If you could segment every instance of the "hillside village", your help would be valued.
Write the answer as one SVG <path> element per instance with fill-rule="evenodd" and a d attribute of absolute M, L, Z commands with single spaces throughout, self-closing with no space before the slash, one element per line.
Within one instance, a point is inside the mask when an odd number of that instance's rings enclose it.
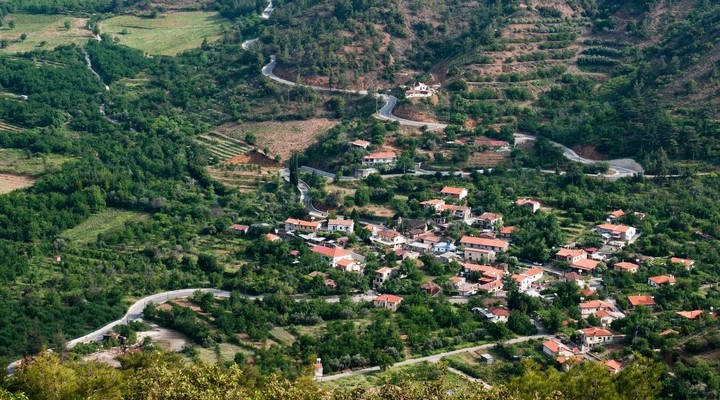
<path fill-rule="evenodd" d="M 601 238 L 600 247 L 584 247 L 574 244 L 551 249 L 554 258 L 546 263 L 522 261 L 522 257 L 508 256 L 518 226 L 506 225 L 503 216 L 490 210 L 474 210 L 466 204 L 468 188 L 445 186 L 436 192 L 437 197 L 419 203 L 432 217 L 425 219 L 398 218 L 389 224 L 379 224 L 343 216 L 307 220 L 288 218 L 283 225 L 266 235 L 267 240 L 306 244 L 304 249 L 296 247 L 290 252 L 297 260 L 302 252 L 308 251 L 318 255 L 327 268 L 309 273 L 308 278 L 320 279 L 329 294 L 335 293 L 339 286 L 330 276 L 332 270 L 355 274 L 369 283 L 374 307 L 395 312 L 403 306 L 403 282 L 414 281 L 417 289 L 432 297 L 441 295 L 457 302 L 466 302 L 475 297 L 482 299 L 481 305 L 471 308 L 475 315 L 492 323 L 507 323 L 511 315 L 522 312 L 508 309 L 510 298 L 519 294 L 550 303 L 557 300 L 559 285 L 569 285 L 577 291 L 577 319 L 566 316 L 560 325 L 579 327 L 570 335 L 560 334 L 542 343 L 542 352 L 552 357 L 560 365 L 567 369 L 583 359 L 600 363 L 613 373 L 619 372 L 627 358 L 612 359 L 607 357 L 621 354 L 626 335 L 613 328 L 613 322 L 625 318 L 641 308 L 652 309 L 656 304 L 651 292 L 677 283 L 672 273 L 648 277 L 642 294 L 610 298 L 603 278 L 607 273 L 636 274 L 662 266 L 669 270 L 690 270 L 696 265 L 693 260 L 674 257 L 663 259 L 638 255 L 625 259 L 616 257 L 624 247 L 636 241 L 643 233 L 634 227 L 623 224 L 627 213 L 622 210 L 608 210 L 605 221 L 598 221 L 591 233 Z M 512 205 L 530 214 L 552 212 L 537 199 L 519 198 Z M 432 267 L 428 264 L 444 265 L 450 271 L 457 271 L 456 275 L 433 279 L 431 273 L 425 274 L 420 281 L 409 276 Z M 713 310 L 677 310 L 676 315 L 688 320 L 716 316 Z M 537 314 L 531 315 L 537 331 L 547 332 L 543 318 Z M 365 260 L 369 256 L 384 264 L 378 269 L 367 268 Z M 448 233 L 462 225 L 459 239 L 455 239 Z M 638 220 L 645 218 L 645 214 L 636 211 L 629 213 Z M 672 335 L 675 331 L 669 328 L 658 335 Z"/>

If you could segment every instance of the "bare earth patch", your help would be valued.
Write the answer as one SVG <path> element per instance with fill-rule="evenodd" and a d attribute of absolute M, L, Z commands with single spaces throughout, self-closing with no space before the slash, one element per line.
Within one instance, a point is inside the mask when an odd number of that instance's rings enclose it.
<path fill-rule="evenodd" d="M 8 174 L 0 174 L 0 194 L 4 194 L 19 189 L 25 188 L 34 185 L 35 179 L 27 176 Z"/>
<path fill-rule="evenodd" d="M 149 337 L 156 343 L 168 351 L 174 352 L 178 352 L 182 351 L 188 339 L 182 334 L 176 331 L 161 327 L 155 324 L 151 324 L 152 330 L 137 333 L 137 342 L 141 344 L 145 337 Z"/>
<path fill-rule="evenodd" d="M 288 160 L 293 151 L 302 151 L 316 142 L 317 138 L 329 129 L 340 122 L 323 118 L 316 118 L 303 121 L 290 121 L 280 122 L 272 121 L 226 125 L 219 127 L 217 131 L 228 136 L 243 140 L 248 133 L 254 134 L 256 138 L 255 146 L 259 149 L 269 148 L 269 157 L 280 156 L 282 160 Z"/>

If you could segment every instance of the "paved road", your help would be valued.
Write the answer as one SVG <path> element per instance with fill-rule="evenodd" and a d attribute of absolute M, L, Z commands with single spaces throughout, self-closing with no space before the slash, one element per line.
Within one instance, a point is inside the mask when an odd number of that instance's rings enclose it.
<path fill-rule="evenodd" d="M 573 161 L 585 164 L 593 164 L 604 162 L 609 165 L 609 173 L 599 175 L 613 180 L 636 175 L 644 172 L 642 166 L 632 159 L 618 159 L 602 161 L 591 160 L 581 157 L 574 150 L 555 142 L 550 142 L 562 149 L 565 157 Z M 396 97 L 386 94 L 374 94 L 382 99 L 386 103 L 374 114 L 377 118 L 390 121 L 396 121 L 402 125 L 416 127 L 425 127 L 429 130 L 441 130 L 447 128 L 446 124 L 410 120 L 398 117 L 392 113 L 398 101 Z M 296 83 L 279 77 L 273 73 L 276 63 L 276 57 L 271 55 L 270 62 L 262 68 L 262 74 L 272 80 L 285 85 L 296 86 Z M 305 86 L 320 92 L 365 95 L 369 93 L 364 90 L 352 90 L 311 86 Z M 522 134 L 514 134 L 516 143 L 534 141 L 535 137 Z M 242 47 L 246 49 L 253 45 L 258 39 L 252 39 L 243 43 Z M 262 16 L 268 19 L 273 9 L 271 0 L 269 0 L 267 18 L 265 11 Z M 549 173 L 555 171 L 543 171 Z"/>
<path fill-rule="evenodd" d="M 457 350 L 450 351 L 429 356 L 405 360 L 394 364 L 393 367 L 397 367 L 415 364 L 423 362 L 437 363 L 439 361 L 444 357 L 469 352 L 474 352 L 494 347 L 495 343 L 491 343 Z M 346 377 L 379 371 L 381 369 L 377 366 L 368 368 L 350 371 L 338 374 L 325 376 L 315 380 L 322 382 L 325 381 L 330 381 Z M 535 339 L 549 339 L 553 337 L 549 335 L 532 335 L 534 336 L 529 336 L 512 339 L 505 342 L 505 344 L 513 344 Z"/>

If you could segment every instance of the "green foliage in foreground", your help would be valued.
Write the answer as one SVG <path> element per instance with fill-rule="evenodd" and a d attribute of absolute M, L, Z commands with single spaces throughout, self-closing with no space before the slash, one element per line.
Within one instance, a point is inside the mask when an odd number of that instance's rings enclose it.
<path fill-rule="evenodd" d="M 123 367 L 116 369 L 100 363 L 61 362 L 57 355 L 47 353 L 38 357 L 35 362 L 4 382 L 7 392 L 0 388 L 0 399 L 149 399 L 183 399 L 187 400 L 240 399 L 256 400 L 275 399 L 291 400 L 296 399 L 340 400 L 353 399 L 377 400 L 384 399 L 474 399 L 478 400 L 563 399 L 654 399 L 662 388 L 661 377 L 665 373 L 659 365 L 640 358 L 616 375 L 610 375 L 605 368 L 590 362 L 583 363 L 566 373 L 559 372 L 553 369 L 544 371 L 528 364 L 524 365 L 525 373 L 505 386 L 483 389 L 480 385 L 461 388 L 451 387 L 443 378 L 418 385 L 407 382 L 387 383 L 377 389 L 325 390 L 306 377 L 291 381 L 277 375 L 261 376 L 253 366 L 202 364 L 185 365 L 175 356 L 151 352 L 120 357 Z"/>

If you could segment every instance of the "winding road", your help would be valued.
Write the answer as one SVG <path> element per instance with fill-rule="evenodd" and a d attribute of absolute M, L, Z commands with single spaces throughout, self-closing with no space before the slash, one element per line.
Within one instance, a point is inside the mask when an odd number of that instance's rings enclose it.
<path fill-rule="evenodd" d="M 565 157 L 573 161 L 584 164 L 591 164 L 606 163 L 609 167 L 609 173 L 597 175 L 613 180 L 633 176 L 644 173 L 644 170 L 640 164 L 631 159 L 592 160 L 581 157 L 573 150 L 561 144 L 551 141 L 552 144 L 562 149 Z M 392 113 L 397 103 L 398 99 L 392 95 L 379 93 L 373 95 L 382 99 L 386 103 L 374 114 L 377 118 L 389 121 L 396 121 L 404 126 L 419 127 L 424 127 L 429 131 L 446 129 L 446 124 L 410 120 L 398 117 Z M 262 74 L 272 80 L 288 86 L 296 86 L 296 83 L 277 76 L 273 72 L 277 62 L 275 56 L 271 54 L 269 63 L 262 68 Z M 369 93 L 365 90 L 353 90 L 303 85 L 307 87 L 323 93 L 338 93 L 364 95 Z M 529 135 L 517 133 L 515 137 L 516 143 L 535 141 L 535 137 Z M 259 38 L 253 38 L 242 43 L 242 49 L 248 49 L 257 42 Z M 263 18 L 268 19 L 273 10 L 272 3 L 270 0 L 269 5 L 263 13 Z"/>

